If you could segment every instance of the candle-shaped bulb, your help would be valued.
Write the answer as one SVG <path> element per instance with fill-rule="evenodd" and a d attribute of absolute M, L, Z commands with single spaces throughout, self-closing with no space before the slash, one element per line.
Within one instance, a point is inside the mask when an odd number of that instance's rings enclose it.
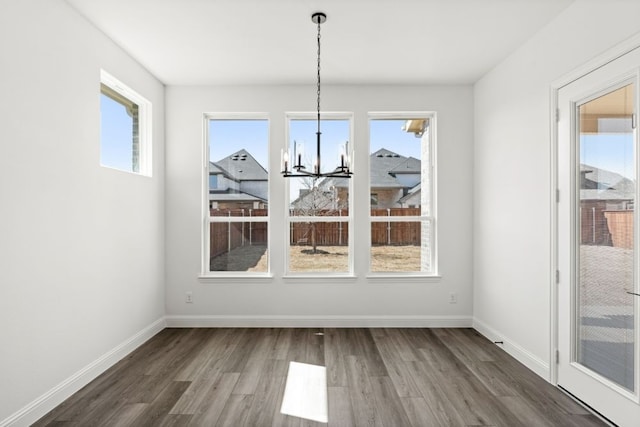
<path fill-rule="evenodd" d="M 281 155 L 281 167 L 283 172 L 288 172 L 288 164 L 289 158 L 288 151 L 282 150 Z"/>

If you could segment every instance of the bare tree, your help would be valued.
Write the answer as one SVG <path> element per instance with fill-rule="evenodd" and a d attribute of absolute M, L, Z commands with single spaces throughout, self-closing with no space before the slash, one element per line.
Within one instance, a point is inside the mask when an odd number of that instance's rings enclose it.
<path fill-rule="evenodd" d="M 339 186 L 345 178 L 327 178 L 305 177 L 300 179 L 302 187 L 298 198 L 292 202 L 292 207 L 296 216 L 334 216 L 338 210 L 342 209 L 347 207 L 347 200 L 343 200 L 339 197 L 340 193 Z M 318 253 L 318 239 L 319 227 L 317 221 L 311 221 L 307 223 L 309 225 L 308 236 L 314 254 Z"/>

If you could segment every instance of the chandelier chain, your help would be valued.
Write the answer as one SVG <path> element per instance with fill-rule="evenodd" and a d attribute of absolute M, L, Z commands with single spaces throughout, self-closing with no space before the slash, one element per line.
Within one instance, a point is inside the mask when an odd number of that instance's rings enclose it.
<path fill-rule="evenodd" d="M 321 56 L 320 58 L 321 52 L 321 26 L 320 19 L 318 19 L 317 28 L 317 114 L 318 128 L 318 132 L 320 132 L 320 111 L 321 105 L 320 107 L 321 91 Z"/>
<path fill-rule="evenodd" d="M 311 17 L 313 22 L 317 24 L 317 86 L 316 90 L 317 100 L 317 121 L 316 144 L 316 158 L 313 166 L 313 170 L 308 170 L 302 163 L 301 154 L 296 152 L 296 143 L 294 140 L 294 152 L 292 169 L 289 169 L 289 156 L 288 151 L 282 151 L 281 165 L 283 177 L 309 177 L 316 179 L 329 177 L 344 178 L 350 178 L 353 174 L 350 169 L 350 163 L 348 149 L 348 141 L 344 144 L 343 152 L 340 156 L 340 162 L 334 171 L 323 173 L 321 167 L 321 24 L 326 21 L 326 14 L 319 12 L 315 12 Z"/>

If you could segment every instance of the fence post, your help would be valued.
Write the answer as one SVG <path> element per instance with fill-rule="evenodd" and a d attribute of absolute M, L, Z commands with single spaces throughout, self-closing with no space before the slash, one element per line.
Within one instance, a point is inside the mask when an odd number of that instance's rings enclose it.
<path fill-rule="evenodd" d="M 594 245 L 596 241 L 595 232 L 596 228 L 595 213 L 595 207 L 592 207 L 592 243 L 594 243 Z"/>
<path fill-rule="evenodd" d="M 342 221 L 339 221 L 339 241 L 338 243 L 340 247 L 342 244 Z M 339 209 L 338 211 L 339 213 L 339 217 L 341 217 L 341 210 L 343 209 Z"/>
<path fill-rule="evenodd" d="M 388 221 L 387 226 L 387 245 L 390 245 L 391 243 L 391 221 Z M 390 208 L 387 208 L 387 216 L 390 217 Z"/>
<path fill-rule="evenodd" d="M 229 216 L 228 223 L 228 248 L 227 252 L 228 254 L 231 250 L 231 223 L 230 221 L 231 213 L 229 209 L 228 214 L 228 218 Z"/>
<path fill-rule="evenodd" d="M 250 220 L 249 225 L 249 243 L 251 247 L 252 245 L 252 224 L 253 224 Z M 249 209 L 249 217 L 252 217 L 252 209 Z"/>
<path fill-rule="evenodd" d="M 244 246 L 245 242 L 245 222 L 243 219 L 242 223 L 241 242 L 241 246 Z M 245 214 L 245 210 L 243 207 L 242 212 L 242 216 L 244 219 Z"/>

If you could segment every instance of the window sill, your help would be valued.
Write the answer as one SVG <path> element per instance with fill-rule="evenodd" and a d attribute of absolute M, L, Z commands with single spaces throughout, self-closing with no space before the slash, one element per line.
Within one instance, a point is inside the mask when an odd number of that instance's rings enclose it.
<path fill-rule="evenodd" d="M 273 280 L 273 275 L 269 273 L 262 274 L 251 275 L 241 274 L 231 274 L 209 275 L 202 275 L 198 276 L 198 280 L 202 283 L 209 284 L 221 284 L 221 285 L 233 283 L 247 283 L 251 284 L 258 283 L 271 283 Z"/>
<path fill-rule="evenodd" d="M 322 275 L 317 273 L 308 275 L 302 274 L 291 274 L 283 276 L 282 278 L 285 282 L 289 282 L 294 281 L 302 283 L 313 283 L 311 284 L 321 283 L 329 285 L 335 284 L 354 283 L 357 281 L 357 277 L 353 275 L 349 274 L 328 274 Z"/>
<path fill-rule="evenodd" d="M 442 279 L 442 275 L 419 275 L 395 273 L 378 273 L 366 275 L 367 282 L 372 283 L 382 283 L 386 284 L 391 282 L 394 283 L 409 283 L 413 284 L 422 283 L 440 283 Z"/>

